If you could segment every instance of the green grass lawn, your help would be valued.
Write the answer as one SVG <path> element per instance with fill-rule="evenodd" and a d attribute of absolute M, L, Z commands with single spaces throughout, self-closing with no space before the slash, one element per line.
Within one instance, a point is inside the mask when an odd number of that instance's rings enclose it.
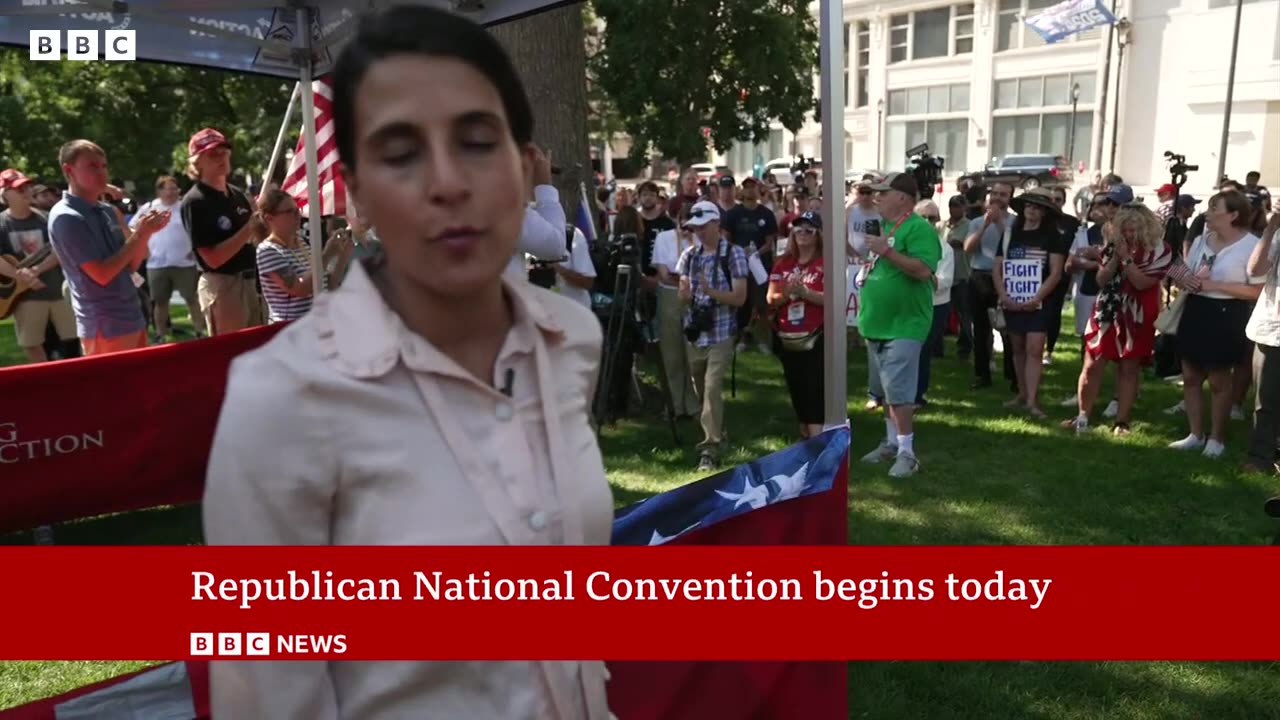
<path fill-rule="evenodd" d="M 931 408 L 919 417 L 915 437 L 923 471 L 907 481 L 889 481 L 884 467 L 864 467 L 855 460 L 876 445 L 884 429 L 879 416 L 862 410 L 866 383 L 863 351 L 851 350 L 849 378 L 854 464 L 850 473 L 849 531 L 852 544 L 1265 544 L 1276 530 L 1260 510 L 1263 500 L 1280 490 L 1280 481 L 1236 470 L 1248 425 L 1234 421 L 1228 443 L 1229 460 L 1213 461 L 1165 449 L 1164 445 L 1187 434 L 1184 418 L 1161 413 L 1180 398 L 1180 388 L 1161 381 L 1146 379 L 1129 437 L 1117 441 L 1102 427 L 1082 439 L 1056 428 L 1057 421 L 1074 413 L 1055 404 L 1072 393 L 1080 362 L 1076 340 L 1067 335 L 1045 377 L 1044 404 L 1053 421 L 1041 424 L 1003 409 L 1008 387 L 970 391 L 971 368 L 950 357 L 935 363 Z M 1008 720 L 1211 720 L 1280 718 L 1280 663 L 958 663 L 882 662 L 850 664 L 850 718 Z M 601 442 L 619 506 L 694 480 L 696 424 L 681 424 L 684 446 L 674 449 L 667 425 L 651 415 L 606 429 Z M 728 401 L 728 425 L 735 447 L 727 462 L 744 462 L 792 443 L 793 423 L 777 361 L 748 353 L 739 357 L 737 397 Z M 59 544 L 184 544 L 201 542 L 198 509 L 185 507 L 106 517 L 58 527 Z M 0 663 L 0 708 L 140 667 L 140 663 Z M 15 360 L 11 328 L 0 322 L 0 359 Z M 0 542 L 26 543 L 28 535 L 1 537 Z M 1258 618 L 1259 632 L 1265 632 L 1271 618 Z"/>

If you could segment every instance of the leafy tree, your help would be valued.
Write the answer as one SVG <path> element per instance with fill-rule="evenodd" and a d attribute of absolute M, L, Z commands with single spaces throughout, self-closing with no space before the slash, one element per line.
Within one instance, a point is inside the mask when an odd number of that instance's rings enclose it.
<path fill-rule="evenodd" d="M 722 153 L 736 141 L 764 141 L 774 119 L 795 133 L 815 108 L 813 80 L 818 60 L 818 31 L 807 0 L 593 0 L 595 11 L 605 24 L 600 48 L 593 58 L 592 71 L 634 142 L 633 156 L 640 159 L 652 149 L 683 163 L 706 160 L 708 142 Z"/>
<path fill-rule="evenodd" d="M 26 49 L 6 48 L 0 52 L 0 167 L 18 167 L 29 175 L 49 182 L 64 183 L 56 155 L 62 143 L 75 138 L 88 138 L 103 146 L 108 154 L 112 179 L 122 182 L 132 180 L 147 194 L 154 178 L 160 174 L 181 174 L 186 164 L 186 144 L 191 134 L 207 125 L 220 128 L 235 145 L 234 167 L 252 170 L 255 175 L 264 172 L 293 84 L 280 79 L 159 63 L 29 62 Z"/>

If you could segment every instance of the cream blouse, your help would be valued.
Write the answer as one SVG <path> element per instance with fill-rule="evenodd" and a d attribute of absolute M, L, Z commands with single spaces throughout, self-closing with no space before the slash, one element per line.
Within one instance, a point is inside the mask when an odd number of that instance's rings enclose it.
<path fill-rule="evenodd" d="M 203 509 L 206 542 L 212 545 L 607 545 L 612 531 L 612 497 L 587 411 L 595 386 L 602 336 L 598 321 L 588 309 L 517 278 L 503 280 L 516 320 L 499 354 L 492 383 L 481 382 L 406 327 L 382 299 L 362 264 L 355 263 L 341 288 L 317 297 L 313 309 L 262 347 L 234 360 L 210 458 Z M 327 720 L 447 718 L 602 720 L 608 717 L 603 662 L 212 662 L 213 716 L 241 720 Z M 511 376 L 511 398 L 498 391 Z"/>

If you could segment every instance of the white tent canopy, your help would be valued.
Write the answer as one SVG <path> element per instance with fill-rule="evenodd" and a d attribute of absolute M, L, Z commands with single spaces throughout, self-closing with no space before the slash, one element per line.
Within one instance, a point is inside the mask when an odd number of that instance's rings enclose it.
<path fill-rule="evenodd" d="M 306 154 L 309 220 L 315 266 L 321 263 L 321 224 L 315 136 L 313 95 L 309 90 L 313 78 L 327 73 L 352 31 L 358 15 L 390 5 L 423 4 L 452 10 L 485 25 L 495 25 L 569 3 L 559 0 L 275 0 L 0 0 L 0 45 L 29 47 L 31 30 L 135 30 L 137 59 L 219 68 L 299 80 Z M 843 55 L 843 0 L 819 0 L 824 177 L 824 196 L 833 200 L 824 207 L 826 287 L 825 298 L 826 350 L 825 354 L 826 426 L 831 427 L 847 424 L 845 303 L 847 296 L 845 275 L 846 257 L 844 238 Z M 296 29 L 309 26 L 311 32 L 299 33 Z"/>

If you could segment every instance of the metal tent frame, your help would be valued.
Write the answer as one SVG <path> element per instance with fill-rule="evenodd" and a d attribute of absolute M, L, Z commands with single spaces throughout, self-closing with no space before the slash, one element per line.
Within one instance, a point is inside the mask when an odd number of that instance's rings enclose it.
<path fill-rule="evenodd" d="M 137 59 L 219 68 L 297 79 L 303 119 L 308 189 L 309 231 L 315 267 L 321 267 L 321 227 L 312 79 L 328 72 L 341 47 L 348 41 L 359 15 L 395 4 L 415 3 L 450 9 L 489 27 L 570 3 L 561 0 L 0 0 L 0 45 L 27 47 L 33 29 L 86 30 L 135 29 Z M 821 125 L 824 163 L 823 194 L 830 199 L 823 213 L 829 240 L 823 244 L 825 267 L 845 269 L 844 149 L 843 6 L 841 0 L 819 0 Z M 827 272 L 825 290 L 825 427 L 847 426 L 847 333 L 845 308 L 848 295 L 845 272 Z M 271 165 L 279 159 L 279 141 Z"/>

